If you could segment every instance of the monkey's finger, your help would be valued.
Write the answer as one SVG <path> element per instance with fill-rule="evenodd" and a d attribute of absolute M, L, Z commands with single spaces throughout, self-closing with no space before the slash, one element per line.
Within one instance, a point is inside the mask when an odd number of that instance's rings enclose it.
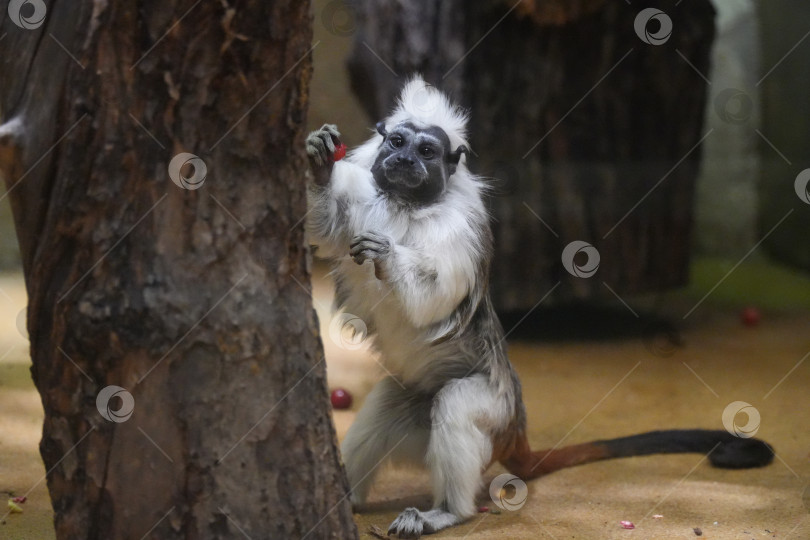
<path fill-rule="evenodd" d="M 329 151 L 329 152 L 334 153 L 334 152 L 336 148 L 335 144 L 331 135 L 327 133 L 325 133 L 322 139 L 326 147 Z"/>
<path fill-rule="evenodd" d="M 310 162 L 319 167 L 323 165 L 323 161 L 322 160 L 318 154 L 309 154 Z"/>
<path fill-rule="evenodd" d="M 321 166 L 324 164 L 321 154 L 318 150 L 311 147 L 307 145 L 307 152 L 308 156 L 316 165 Z"/>
<path fill-rule="evenodd" d="M 388 241 L 388 237 L 382 234 L 372 231 L 368 230 L 361 233 L 355 236 L 352 240 L 357 240 L 365 238 L 377 239 L 381 241 Z"/>
<path fill-rule="evenodd" d="M 367 237 L 362 237 L 355 237 L 350 244 L 350 247 L 358 246 L 366 243 L 370 245 L 379 244 L 383 243 L 376 240 Z"/>
<path fill-rule="evenodd" d="M 365 256 L 365 255 L 361 253 L 361 254 L 354 255 L 351 257 L 354 262 L 359 265 L 362 265 L 369 258 Z"/>
<path fill-rule="evenodd" d="M 371 259 L 379 257 L 379 253 L 371 250 L 365 249 L 354 249 L 356 250 L 351 250 L 349 254 L 352 258 L 356 258 Z"/>
<path fill-rule="evenodd" d="M 421 538 L 421 533 L 414 530 L 410 530 L 404 526 L 400 527 L 392 524 L 388 531 L 388 535 L 396 534 L 397 538 L 404 539 L 417 539 Z"/>
<path fill-rule="evenodd" d="M 324 124 L 321 129 L 321 131 L 324 131 L 335 137 L 340 137 L 340 133 L 338 130 L 337 126 L 333 124 Z"/>
<path fill-rule="evenodd" d="M 366 237 L 362 236 L 357 236 L 352 239 L 352 240 L 350 244 L 350 248 L 354 248 L 354 247 L 359 245 L 366 241 Z"/>
<path fill-rule="evenodd" d="M 334 153 L 337 145 L 339 142 L 339 133 L 336 127 L 337 126 L 325 124 L 317 133 L 319 139 L 323 141 L 323 143 L 330 153 Z"/>
<path fill-rule="evenodd" d="M 306 150 L 308 155 L 316 155 L 320 153 L 320 151 L 318 147 L 318 143 L 315 142 L 311 140 L 308 140 L 306 144 Z"/>
<path fill-rule="evenodd" d="M 370 241 L 375 242 L 381 244 L 390 244 L 390 240 L 386 236 L 373 232 L 367 231 L 353 237 L 351 241 L 352 245 L 358 244 L 363 241 Z"/>
<path fill-rule="evenodd" d="M 366 253 L 368 257 L 375 258 L 380 258 L 387 255 L 390 249 L 386 246 L 382 246 L 377 244 L 361 244 L 350 248 L 349 254 L 353 256 L 360 253 Z"/>
<path fill-rule="evenodd" d="M 363 252 L 370 252 L 378 255 L 383 253 L 387 251 L 387 246 L 386 246 L 371 242 L 362 242 L 352 246 L 350 246 L 350 254 L 353 255 Z"/>
<path fill-rule="evenodd" d="M 321 129 L 321 133 L 324 137 L 327 142 L 327 145 L 330 151 L 334 153 L 337 147 L 341 144 L 340 137 L 340 133 L 335 125 L 325 124 Z"/>
<path fill-rule="evenodd" d="M 319 136 L 314 136 L 307 139 L 307 150 L 309 153 L 311 148 L 313 152 L 326 153 L 326 148 L 325 141 Z"/>

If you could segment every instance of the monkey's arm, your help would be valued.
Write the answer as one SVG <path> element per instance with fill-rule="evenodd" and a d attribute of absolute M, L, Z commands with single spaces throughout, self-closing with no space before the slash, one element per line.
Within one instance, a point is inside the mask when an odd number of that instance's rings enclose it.
<path fill-rule="evenodd" d="M 334 156 L 336 146 L 339 142 L 339 133 L 335 125 L 324 125 L 321 129 L 313 132 L 307 137 L 306 148 L 313 177 L 313 181 L 308 190 L 308 203 L 307 228 L 310 243 L 319 247 L 318 256 L 327 258 L 343 256 L 351 235 L 348 228 L 351 217 L 350 209 L 356 204 L 374 195 L 371 172 L 355 164 L 345 160 L 336 162 Z"/>
<path fill-rule="evenodd" d="M 476 274 L 474 260 L 469 252 L 462 247 L 463 242 L 443 242 L 432 245 L 430 249 L 397 245 L 388 237 L 372 232 L 366 232 L 354 237 L 351 242 L 350 255 L 357 264 L 362 264 L 367 260 L 373 260 L 376 277 L 390 284 L 401 302 L 410 321 L 417 327 L 425 327 L 439 322 L 450 316 L 475 285 Z"/>

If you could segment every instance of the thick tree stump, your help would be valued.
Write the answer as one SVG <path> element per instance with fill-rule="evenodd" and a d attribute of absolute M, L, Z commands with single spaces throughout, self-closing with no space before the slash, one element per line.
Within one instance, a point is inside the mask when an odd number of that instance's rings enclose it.
<path fill-rule="evenodd" d="M 361 1 L 357 44 L 350 64 L 355 87 L 374 118 L 384 115 L 382 104 L 392 101 L 401 78 L 413 71 L 422 71 L 430 82 L 446 88 L 471 110 L 472 169 L 497 181 L 492 205 L 497 254 L 492 265 L 493 297 L 500 311 L 529 309 L 559 282 L 554 294 L 557 299 L 613 297 L 604 283 L 619 294 L 657 291 L 685 284 L 688 276 L 693 190 L 699 162 L 709 54 L 714 32 L 714 12 L 709 0 L 701 0 L 677 7 L 675 0 L 625 2 L 532 2 L 526 5 L 502 2 L 444 2 L 440 11 L 424 0 L 402 1 L 393 9 L 378 0 Z M 572 276 L 560 264 L 563 248 L 577 239 L 594 245 L 602 261 L 592 280 Z M 660 45 L 644 43 L 633 26 L 641 9 L 656 6 L 672 21 L 672 34 Z M 413 28 L 412 13 L 424 13 L 428 18 Z M 661 30 L 654 20 L 645 28 L 655 35 Z"/>
<path fill-rule="evenodd" d="M 306 210 L 303 142 L 310 64 L 311 28 L 308 2 L 247 0 L 236 3 L 177 1 L 99 2 L 50 0 L 43 23 L 24 30 L 3 11 L 0 15 L 0 70 L 5 74 L 0 93 L 0 172 L 6 184 L 17 228 L 29 298 L 28 319 L 34 379 L 45 408 L 45 422 L 41 446 L 59 539 L 332 538 L 357 537 L 329 414 L 323 356 L 308 288 L 310 272 L 302 222 Z M 169 162 L 182 151 L 198 155 L 189 165 L 169 173 Z"/>

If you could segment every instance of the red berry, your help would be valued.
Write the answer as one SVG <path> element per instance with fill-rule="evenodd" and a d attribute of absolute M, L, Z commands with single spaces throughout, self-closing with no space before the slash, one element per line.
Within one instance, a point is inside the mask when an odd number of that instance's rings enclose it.
<path fill-rule="evenodd" d="M 478 512 L 481 513 L 485 513 L 489 511 L 489 507 L 485 506 L 482 506 L 478 508 Z"/>
<path fill-rule="evenodd" d="M 333 408 L 338 409 L 347 409 L 351 406 L 352 402 L 352 396 L 348 391 L 341 388 L 339 388 L 332 391 L 331 396 L 331 401 Z"/>
<path fill-rule="evenodd" d="M 24 503 L 27 501 L 27 497 L 25 496 L 20 496 L 16 497 L 13 497 L 12 501 L 15 503 Z"/>
<path fill-rule="evenodd" d="M 747 326 L 752 327 L 757 325 L 760 321 L 761 315 L 758 309 L 754 307 L 746 307 L 740 314 L 742 322 Z"/>
<path fill-rule="evenodd" d="M 336 146 L 336 148 L 334 154 L 334 161 L 338 161 L 344 158 L 346 154 L 347 150 L 347 146 L 345 144 L 341 143 Z"/>

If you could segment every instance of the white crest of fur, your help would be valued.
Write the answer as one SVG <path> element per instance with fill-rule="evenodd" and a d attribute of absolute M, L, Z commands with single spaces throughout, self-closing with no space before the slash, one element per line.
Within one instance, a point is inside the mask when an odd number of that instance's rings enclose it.
<path fill-rule="evenodd" d="M 467 113 L 450 102 L 447 96 L 435 87 L 426 83 L 420 76 L 416 74 L 403 88 L 396 108 L 386 121 L 386 126 L 391 127 L 405 121 L 410 121 L 425 127 L 432 125 L 442 128 L 447 134 L 451 143 L 451 150 L 455 150 L 459 145 L 467 144 L 466 133 L 468 117 Z"/>
<path fill-rule="evenodd" d="M 421 128 L 425 128 L 429 126 L 437 126 L 444 130 L 450 141 L 452 152 L 461 145 L 469 146 L 467 139 L 467 129 L 468 115 L 464 110 L 453 104 L 445 94 L 433 86 L 425 82 L 420 75 L 416 75 L 406 83 L 401 92 L 395 109 L 384 121 L 387 130 L 391 130 L 395 126 L 404 122 L 410 122 Z M 374 161 L 379 146 L 384 138 L 376 133 L 371 139 L 350 153 L 349 159 L 358 164 L 370 168 Z"/>

